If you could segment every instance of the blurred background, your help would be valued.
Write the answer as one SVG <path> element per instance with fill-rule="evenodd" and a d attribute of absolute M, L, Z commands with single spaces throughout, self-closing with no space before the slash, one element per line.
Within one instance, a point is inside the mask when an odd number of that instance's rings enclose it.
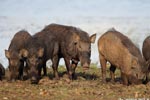
<path fill-rule="evenodd" d="M 141 49 L 143 41 L 149 34 L 150 36 L 150 12 L 149 14 L 150 6 L 150 1 L 148 0 L 0 0 L 0 61 L 5 67 L 5 69 L 8 65 L 8 61 L 5 56 L 4 50 L 7 49 L 9 45 L 11 40 L 16 32 L 20 30 L 24 29 L 28 31 L 32 34 L 33 34 L 41 30 L 47 25 L 53 23 L 69 25 L 77 27 L 87 32 L 91 35 L 94 33 L 97 33 L 97 38 L 96 40 L 105 32 L 109 29 L 113 27 L 127 36 Z M 100 66 L 99 61 L 97 46 L 97 40 L 94 45 L 93 43 L 92 46 L 92 52 L 91 59 L 92 63 L 93 63 L 97 64 L 98 68 Z M 62 59 L 60 64 L 64 64 L 63 60 Z"/>

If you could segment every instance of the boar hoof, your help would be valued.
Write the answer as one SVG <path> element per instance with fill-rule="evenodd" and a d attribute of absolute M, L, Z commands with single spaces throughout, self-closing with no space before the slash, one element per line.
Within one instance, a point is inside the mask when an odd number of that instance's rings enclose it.
<path fill-rule="evenodd" d="M 106 80 L 102 80 L 102 81 L 104 84 L 107 83 Z"/>
<path fill-rule="evenodd" d="M 74 74 L 73 72 L 72 77 L 74 80 L 78 78 L 77 77 L 75 73 Z"/>
<path fill-rule="evenodd" d="M 60 78 L 59 77 L 55 77 L 54 80 L 60 80 Z"/>
<path fill-rule="evenodd" d="M 17 80 L 13 79 L 12 78 L 11 82 L 15 82 Z"/>
<path fill-rule="evenodd" d="M 115 84 L 115 81 L 113 80 L 109 81 L 113 84 Z"/>
<path fill-rule="evenodd" d="M 38 81 L 31 81 L 31 84 L 38 84 Z"/>

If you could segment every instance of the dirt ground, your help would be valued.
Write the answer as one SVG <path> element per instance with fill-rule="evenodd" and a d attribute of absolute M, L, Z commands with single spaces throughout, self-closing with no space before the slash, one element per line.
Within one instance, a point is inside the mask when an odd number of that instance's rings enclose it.
<path fill-rule="evenodd" d="M 38 85 L 36 85 L 30 84 L 30 80 L 22 81 L 18 81 L 10 83 L 5 79 L 2 81 L 0 81 L 0 100 L 150 100 L 150 84 L 145 85 L 143 84 L 139 85 L 135 85 L 125 86 L 121 84 L 120 83 L 120 75 L 118 70 L 116 73 L 116 81 L 114 84 L 108 81 L 108 83 L 104 84 L 102 82 L 101 77 L 101 73 L 100 68 L 95 67 L 91 67 L 89 70 L 85 71 L 80 67 L 78 67 L 76 71 L 77 79 L 72 81 L 68 79 L 66 72 L 66 69 L 63 67 L 59 67 L 60 79 L 61 80 L 54 80 L 53 77 L 52 73 L 52 69 L 48 69 L 48 77 L 43 77 L 40 81 Z M 109 78 L 109 74 L 107 75 Z"/>

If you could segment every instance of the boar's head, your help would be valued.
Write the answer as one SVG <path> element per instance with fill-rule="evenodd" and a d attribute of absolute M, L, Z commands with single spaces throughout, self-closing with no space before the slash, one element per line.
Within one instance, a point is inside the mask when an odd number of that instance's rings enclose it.
<path fill-rule="evenodd" d="M 91 53 L 91 43 L 94 43 L 96 38 L 96 34 L 93 34 L 90 38 L 87 34 L 84 38 L 83 36 L 84 39 L 82 39 L 82 37 L 77 34 L 74 33 L 71 39 L 71 43 L 70 41 L 67 47 L 66 45 L 67 49 L 68 47 L 67 51 L 69 55 L 69 52 L 72 57 L 73 55 L 73 58 L 77 59 L 81 62 L 81 66 L 86 69 L 89 68 L 90 63 L 91 59 L 90 61 Z"/>
<path fill-rule="evenodd" d="M 7 58 L 9 62 L 9 66 L 8 66 L 10 74 L 9 72 L 9 74 L 10 76 L 9 75 L 10 80 L 15 80 L 19 78 L 19 71 L 22 66 L 23 68 L 23 60 L 21 54 L 15 51 L 9 50 L 5 50 L 5 55 Z"/>
<path fill-rule="evenodd" d="M 44 48 L 41 47 L 37 48 L 33 48 L 35 47 L 28 49 L 22 49 L 21 51 L 24 57 L 26 57 L 26 59 L 28 67 L 28 74 L 30 75 L 28 75 L 30 79 L 32 84 L 37 84 L 39 82 L 40 76 L 40 72 L 42 64 L 42 61 L 44 53 Z"/>
<path fill-rule="evenodd" d="M 143 67 L 147 65 L 145 61 L 142 59 L 138 59 L 135 57 L 133 57 L 131 64 L 131 70 L 128 72 L 130 72 L 129 81 L 132 83 L 137 84 L 142 83 L 144 78 L 145 78 L 146 74 L 144 70 L 146 70 L 142 68 L 145 68 Z"/>

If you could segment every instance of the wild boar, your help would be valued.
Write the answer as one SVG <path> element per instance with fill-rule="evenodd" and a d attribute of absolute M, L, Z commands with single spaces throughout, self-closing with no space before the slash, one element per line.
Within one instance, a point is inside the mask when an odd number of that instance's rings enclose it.
<path fill-rule="evenodd" d="M 81 66 L 83 66 L 83 68 L 89 68 L 90 63 L 91 51 L 91 43 L 94 43 L 96 38 L 96 34 L 94 34 L 91 36 L 86 32 L 81 30 L 81 29 L 75 27 L 63 25 L 55 24 L 51 24 L 47 26 L 42 30 L 46 32 L 51 36 L 54 36 L 58 42 L 59 46 L 59 53 L 57 60 L 55 60 L 55 67 L 54 65 L 53 69 L 57 69 L 59 63 L 59 59 L 61 58 L 65 58 L 64 59 L 66 66 L 69 78 L 72 79 L 74 78 L 75 72 L 76 67 L 79 61 L 81 62 Z M 55 77 L 59 78 L 58 77 L 58 73 L 56 74 L 55 72 Z M 72 61 L 72 68 L 70 62 L 70 61 Z"/>
<path fill-rule="evenodd" d="M 51 36 L 49 36 L 46 32 L 42 31 L 40 32 L 39 32 L 35 34 L 28 40 L 24 49 L 22 49 L 24 56 L 25 57 L 27 58 L 27 63 L 28 67 L 29 77 L 31 79 L 31 83 L 35 84 L 39 84 L 38 83 L 41 77 L 41 72 L 43 68 L 44 74 L 45 77 L 47 75 L 46 66 L 46 61 L 50 59 L 53 61 L 53 67 L 54 65 L 58 63 L 55 63 L 54 61 L 58 59 L 58 49 L 57 40 L 56 40 Z M 54 69 L 54 72 L 58 70 Z"/>
<path fill-rule="evenodd" d="M 27 31 L 23 30 L 20 31 L 16 33 L 11 41 L 10 45 L 9 46 L 8 50 L 5 50 L 5 55 L 7 58 L 9 62 L 9 66 L 8 66 L 10 74 L 9 76 L 9 80 L 11 80 L 22 79 L 23 77 L 23 70 L 25 66 L 24 67 L 25 57 L 24 59 L 21 51 L 19 51 L 23 48 L 24 48 L 26 42 L 31 36 Z"/>
<path fill-rule="evenodd" d="M 133 43 L 130 39 L 121 33 L 117 31 L 114 29 L 108 31 L 101 36 L 98 41 L 98 45 L 99 57 L 102 70 L 102 78 L 103 82 L 106 82 L 106 63 L 107 61 L 110 62 L 111 66 L 110 68 L 112 81 L 114 81 L 114 73 L 116 68 L 119 68 L 121 72 L 121 76 L 123 81 L 123 84 L 128 85 L 131 83 L 132 84 L 138 84 L 142 82 L 141 80 L 143 79 L 145 74 L 144 75 L 143 69 L 145 65 L 145 62 L 140 51 Z"/>
<path fill-rule="evenodd" d="M 147 63 L 147 67 L 146 65 L 147 69 L 145 72 L 146 72 L 146 82 L 150 81 L 149 80 L 148 73 L 149 75 L 150 69 L 150 63 L 149 65 L 150 59 L 150 36 L 146 37 L 146 38 L 143 43 L 142 52 L 145 59 Z"/>
<path fill-rule="evenodd" d="M 5 69 L 1 63 L 0 64 L 0 80 L 2 80 L 2 78 L 5 74 Z"/>

